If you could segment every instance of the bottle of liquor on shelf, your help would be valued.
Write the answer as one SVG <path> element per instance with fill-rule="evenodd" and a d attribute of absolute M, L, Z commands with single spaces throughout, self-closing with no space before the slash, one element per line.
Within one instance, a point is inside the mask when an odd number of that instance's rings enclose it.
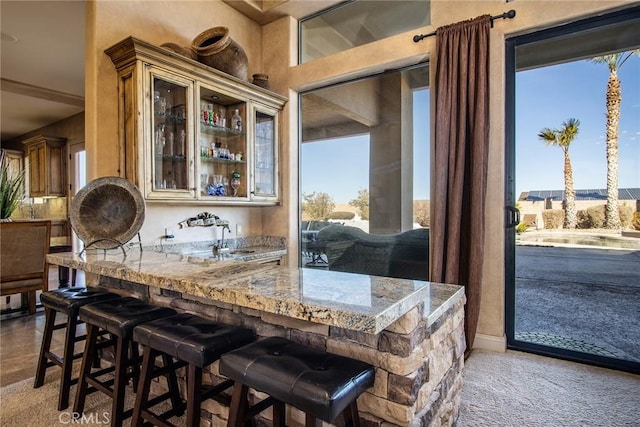
<path fill-rule="evenodd" d="M 232 117 L 232 129 L 237 131 L 240 132 L 242 131 L 242 119 L 239 113 L 239 109 L 235 109 L 234 113 Z"/>

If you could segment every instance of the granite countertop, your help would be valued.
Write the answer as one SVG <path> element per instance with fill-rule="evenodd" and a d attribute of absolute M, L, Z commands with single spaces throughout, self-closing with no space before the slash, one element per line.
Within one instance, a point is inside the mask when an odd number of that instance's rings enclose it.
<path fill-rule="evenodd" d="M 176 254 L 141 251 L 132 247 L 125 256 L 122 252 L 114 251 L 107 253 L 92 251 L 81 256 L 73 253 L 47 254 L 47 262 L 93 273 L 235 305 L 312 322 L 375 334 L 380 332 L 413 308 L 424 302 L 425 315 L 434 320 L 463 295 L 463 288 L 459 286 L 331 271 L 267 265 L 241 261 L 231 255 L 204 257 L 194 254 Z"/>

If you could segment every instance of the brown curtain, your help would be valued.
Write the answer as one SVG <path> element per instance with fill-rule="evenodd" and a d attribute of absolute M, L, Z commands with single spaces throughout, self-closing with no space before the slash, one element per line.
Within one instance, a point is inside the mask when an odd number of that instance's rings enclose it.
<path fill-rule="evenodd" d="M 433 253 L 432 281 L 464 285 L 467 301 L 465 309 L 465 335 L 467 347 L 465 357 L 471 352 L 478 322 L 481 291 L 484 235 L 484 220 L 489 130 L 489 50 L 490 14 L 440 28 L 435 32 L 437 37 L 435 95 L 436 110 L 435 133 L 435 176 L 434 215 L 431 222 Z"/>

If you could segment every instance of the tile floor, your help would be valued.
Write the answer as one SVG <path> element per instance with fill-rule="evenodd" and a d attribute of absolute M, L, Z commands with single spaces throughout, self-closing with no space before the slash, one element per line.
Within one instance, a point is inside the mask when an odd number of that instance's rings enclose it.
<path fill-rule="evenodd" d="M 40 306 L 32 316 L 27 313 L 14 313 L 2 316 L 0 320 L 0 386 L 5 386 L 29 378 L 34 377 L 45 324 L 44 309 Z M 54 332 L 52 343 L 52 350 L 57 353 L 62 351 L 64 339 L 64 330 L 58 330 Z M 49 289 L 55 289 L 58 285 L 57 269 L 51 269 L 49 280 Z M 12 307 L 20 302 L 20 295 L 13 295 L 9 304 Z M 81 351 L 84 342 L 79 342 L 75 351 Z M 56 323 L 64 321 L 64 316 L 57 316 Z M 79 326 L 78 332 L 84 332 L 84 326 Z M 78 284 L 84 284 L 79 274 Z M 3 309 L 6 305 L 6 300 L 3 296 Z"/>

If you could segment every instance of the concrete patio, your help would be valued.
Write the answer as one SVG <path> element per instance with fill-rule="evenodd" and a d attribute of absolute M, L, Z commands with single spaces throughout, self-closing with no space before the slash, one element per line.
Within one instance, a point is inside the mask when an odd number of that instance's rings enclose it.
<path fill-rule="evenodd" d="M 584 247 L 556 247 L 516 246 L 516 319 L 515 326 L 516 338 L 524 341 L 537 343 L 632 361 L 640 363 L 640 270 L 640 250 L 603 249 Z"/>

